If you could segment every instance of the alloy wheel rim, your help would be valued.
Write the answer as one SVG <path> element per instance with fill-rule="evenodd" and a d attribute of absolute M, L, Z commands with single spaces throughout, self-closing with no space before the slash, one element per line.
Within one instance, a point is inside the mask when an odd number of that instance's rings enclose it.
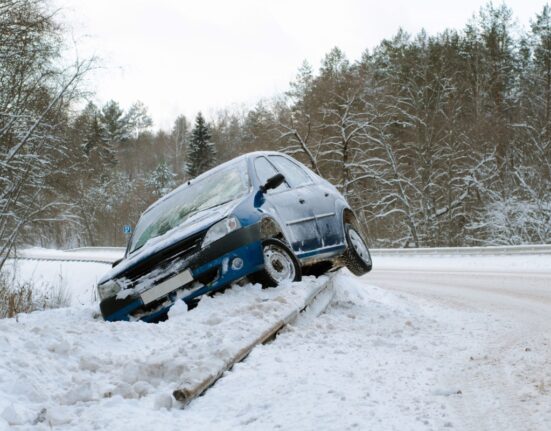
<path fill-rule="evenodd" d="M 285 281 L 293 281 L 296 274 L 294 264 L 290 256 L 278 247 L 274 245 L 269 245 L 264 247 L 263 253 L 264 251 L 265 268 L 268 273 L 273 279 L 279 283 Z"/>
<path fill-rule="evenodd" d="M 366 245 L 360 235 L 353 229 L 349 229 L 349 237 L 351 244 L 353 248 L 365 264 L 370 264 L 371 262 L 370 255 Z"/>

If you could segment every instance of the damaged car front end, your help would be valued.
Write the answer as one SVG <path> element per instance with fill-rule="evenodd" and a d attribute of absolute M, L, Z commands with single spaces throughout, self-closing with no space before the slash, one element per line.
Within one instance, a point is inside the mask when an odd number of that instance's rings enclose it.
<path fill-rule="evenodd" d="M 176 300 L 181 299 L 190 304 L 200 296 L 225 286 L 261 269 L 263 264 L 259 220 L 240 217 L 240 205 L 249 196 L 250 184 L 245 165 L 242 161 L 198 179 L 179 188 L 151 207 L 143 214 L 128 245 L 125 258 L 100 280 L 97 291 L 101 301 L 100 308 L 104 318 L 111 321 L 126 320 L 156 321 L 162 318 Z"/>

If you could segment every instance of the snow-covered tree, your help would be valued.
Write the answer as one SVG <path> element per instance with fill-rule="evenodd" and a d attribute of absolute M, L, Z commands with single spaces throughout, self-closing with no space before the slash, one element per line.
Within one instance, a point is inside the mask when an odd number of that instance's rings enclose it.
<path fill-rule="evenodd" d="M 187 149 L 188 142 L 190 137 L 190 125 L 187 119 L 184 115 L 181 115 L 176 118 L 171 132 L 172 148 L 171 154 L 173 170 L 178 177 L 182 177 L 185 172 L 185 163 L 184 159 Z"/>
<path fill-rule="evenodd" d="M 72 207 L 57 185 L 68 180 L 73 162 L 69 160 L 65 129 L 71 101 L 76 97 L 79 82 L 90 66 L 90 62 L 76 62 L 72 68 L 61 70 L 55 63 L 61 59 L 62 32 L 46 2 L 37 0 L 0 0 L 0 7 L 0 269 L 11 252 L 31 226 L 38 227 L 44 223 L 71 219 L 66 209 Z"/>
<path fill-rule="evenodd" d="M 152 190 L 154 195 L 158 197 L 162 196 L 168 193 L 174 188 L 176 184 L 175 179 L 176 176 L 170 167 L 163 159 L 156 168 L 146 180 L 146 185 Z"/>
<path fill-rule="evenodd" d="M 116 163 L 116 154 L 114 146 L 109 140 L 101 123 L 101 119 L 99 110 L 93 102 L 89 102 L 80 115 L 75 119 L 74 124 L 75 133 L 79 136 L 82 142 L 81 146 L 88 163 L 88 169 L 96 175 L 101 175 L 105 168 L 113 167 Z"/>
<path fill-rule="evenodd" d="M 131 135 L 131 128 L 128 119 L 120 105 L 115 101 L 111 100 L 104 105 L 101 110 L 101 124 L 104 131 L 105 137 L 110 144 L 113 145 L 127 140 Z"/>
<path fill-rule="evenodd" d="M 147 130 L 152 126 L 153 122 L 148 113 L 147 108 L 141 101 L 136 101 L 138 102 L 133 103 L 124 117 L 123 124 L 126 124 L 127 129 L 129 135 L 135 138 L 141 133 Z"/>

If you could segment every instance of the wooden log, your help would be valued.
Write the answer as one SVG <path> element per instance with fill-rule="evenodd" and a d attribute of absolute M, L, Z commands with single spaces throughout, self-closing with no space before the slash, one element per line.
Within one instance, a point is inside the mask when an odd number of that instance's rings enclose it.
<path fill-rule="evenodd" d="M 184 407 L 194 399 L 201 395 L 237 363 L 243 361 L 257 345 L 262 344 L 276 337 L 277 333 L 282 330 L 285 326 L 295 321 L 301 312 L 305 310 L 319 297 L 325 296 L 325 303 L 320 310 L 316 310 L 319 315 L 328 305 L 332 296 L 324 295 L 333 288 L 332 281 L 333 277 L 331 275 L 327 281 L 309 294 L 305 299 L 304 303 L 300 308 L 296 308 L 287 315 L 242 348 L 215 373 L 208 376 L 198 383 L 190 385 L 189 387 L 183 387 L 173 391 L 173 397 Z"/>

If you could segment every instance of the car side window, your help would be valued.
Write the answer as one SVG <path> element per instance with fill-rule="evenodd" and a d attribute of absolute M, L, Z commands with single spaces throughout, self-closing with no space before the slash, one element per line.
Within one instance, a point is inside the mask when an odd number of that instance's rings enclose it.
<path fill-rule="evenodd" d="M 312 180 L 308 174 L 297 164 L 282 156 L 272 155 L 274 156 L 269 156 L 270 161 L 283 173 L 287 181 L 291 187 L 298 187 L 303 185 L 312 183 Z"/>
<path fill-rule="evenodd" d="M 255 159 L 254 164 L 255 170 L 261 184 L 265 184 L 267 180 L 277 174 L 278 172 L 270 162 L 264 157 L 259 157 Z M 276 191 L 280 191 L 289 188 L 285 182 L 275 189 L 268 191 L 271 192 Z"/>

